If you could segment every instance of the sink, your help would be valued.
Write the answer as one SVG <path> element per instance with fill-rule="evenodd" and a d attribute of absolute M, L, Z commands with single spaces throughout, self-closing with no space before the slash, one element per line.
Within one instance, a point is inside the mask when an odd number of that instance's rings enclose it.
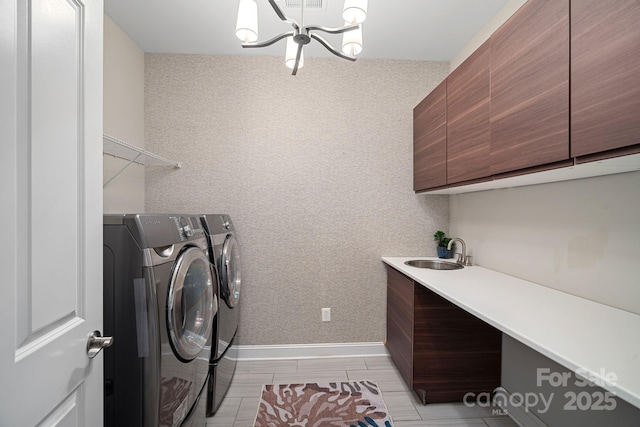
<path fill-rule="evenodd" d="M 410 260 L 405 262 L 405 264 L 411 266 L 420 268 L 424 268 L 436 270 L 455 270 L 464 268 L 463 265 L 452 262 L 436 260 L 417 259 L 415 260 Z"/>

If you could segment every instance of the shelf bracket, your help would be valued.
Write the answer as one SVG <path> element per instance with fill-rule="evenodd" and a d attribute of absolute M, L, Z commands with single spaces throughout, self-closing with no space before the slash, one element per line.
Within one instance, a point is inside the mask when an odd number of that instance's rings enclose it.
<path fill-rule="evenodd" d="M 137 159 L 141 156 L 142 156 L 142 153 L 139 153 L 136 157 L 132 159 L 115 174 L 105 183 L 103 184 L 103 188 L 105 188 L 110 183 L 114 180 L 125 170 L 133 163 L 135 163 Z"/>

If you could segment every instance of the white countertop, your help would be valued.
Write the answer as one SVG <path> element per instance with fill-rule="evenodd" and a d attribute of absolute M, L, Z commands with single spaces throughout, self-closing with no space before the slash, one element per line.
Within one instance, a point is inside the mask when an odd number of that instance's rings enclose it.
<path fill-rule="evenodd" d="M 640 315 L 615 308 L 481 267 L 475 266 L 449 271 L 440 271 L 408 266 L 403 262 L 413 259 L 438 259 L 426 257 L 382 257 L 385 263 L 510 336 L 573 371 L 577 371 L 636 407 L 640 408 Z M 612 373 L 618 377 L 615 383 L 605 381 Z"/>

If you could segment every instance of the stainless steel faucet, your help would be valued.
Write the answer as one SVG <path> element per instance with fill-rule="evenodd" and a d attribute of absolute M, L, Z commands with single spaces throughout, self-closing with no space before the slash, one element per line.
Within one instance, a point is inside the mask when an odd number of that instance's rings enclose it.
<path fill-rule="evenodd" d="M 456 240 L 457 241 L 460 242 L 462 247 L 462 251 L 461 253 L 457 253 L 457 262 L 465 266 L 471 266 L 472 264 L 471 260 L 471 256 L 467 256 L 466 253 L 466 243 L 460 238 L 452 238 L 449 242 L 447 246 L 447 250 L 451 250 L 452 246 Z"/>

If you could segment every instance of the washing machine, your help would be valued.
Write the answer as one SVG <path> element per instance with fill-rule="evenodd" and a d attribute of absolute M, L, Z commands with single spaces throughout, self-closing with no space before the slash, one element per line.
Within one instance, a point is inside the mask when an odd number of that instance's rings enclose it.
<path fill-rule="evenodd" d="M 207 415 L 211 416 L 217 411 L 228 390 L 235 372 L 237 357 L 237 349 L 235 341 L 239 322 L 241 279 L 240 251 L 231 220 L 229 216 L 224 214 L 208 214 L 202 216 L 202 223 L 209 240 L 210 260 L 216 266 L 218 274 L 218 283 L 217 292 L 219 303 L 219 310 L 213 325 L 213 344 L 211 353 L 210 374 L 208 383 L 207 404 Z"/>
<path fill-rule="evenodd" d="M 114 337 L 113 345 L 104 351 L 104 426 L 174 427 L 186 425 L 196 416 L 199 397 L 206 393 L 211 356 L 212 330 L 218 310 L 216 270 L 210 262 L 208 241 L 199 217 L 184 215 L 127 214 L 123 215 L 104 215 L 103 243 L 104 335 Z"/>

